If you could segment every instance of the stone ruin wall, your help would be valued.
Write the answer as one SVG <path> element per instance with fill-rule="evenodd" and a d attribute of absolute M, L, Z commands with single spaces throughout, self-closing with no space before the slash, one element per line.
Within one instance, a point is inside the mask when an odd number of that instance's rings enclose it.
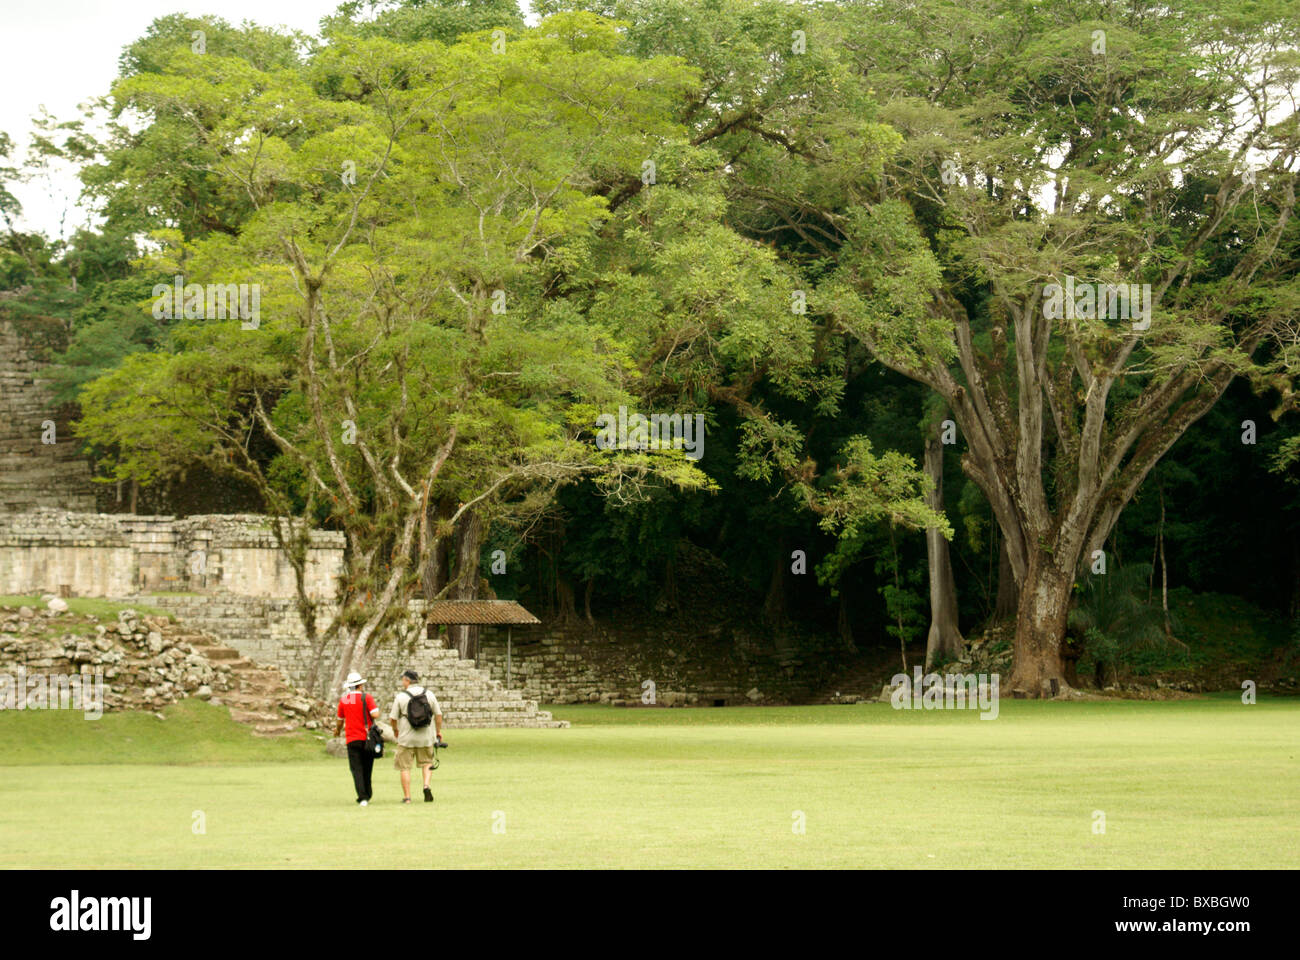
<path fill-rule="evenodd" d="M 829 678 L 834 661 L 815 640 L 780 653 L 747 632 L 744 624 L 703 625 L 683 618 L 662 623 L 554 622 L 511 628 L 508 657 L 506 628 L 481 628 L 479 663 L 490 670 L 492 677 L 521 691 L 526 697 L 547 703 L 609 703 L 639 706 L 651 680 L 657 706 L 712 706 L 803 702 Z"/>
<path fill-rule="evenodd" d="M 0 595 L 62 595 L 123 600 L 162 610 L 221 639 L 245 657 L 281 668 L 293 683 L 320 694 L 330 682 L 340 650 L 337 641 L 324 651 L 307 639 L 297 612 L 293 572 L 277 544 L 268 518 L 251 515 L 206 515 L 183 518 L 75 513 L 43 509 L 0 517 Z M 640 704 L 646 679 L 654 683 L 657 706 L 799 702 L 819 680 L 817 651 L 774 653 L 740 627 L 683 622 L 592 624 L 555 622 L 513 628 L 508 670 L 505 628 L 482 627 L 478 665 L 527 698 L 546 703 L 617 702 Z M 446 640 L 422 629 L 421 602 L 410 603 L 410 615 L 389 630 L 367 667 L 374 692 L 394 689 L 401 669 L 428 671 Z M 308 592 L 319 601 L 318 624 L 322 631 L 334 614 L 335 578 L 343 571 L 343 534 L 314 530 L 309 558 Z"/>
<path fill-rule="evenodd" d="M 61 595 L 122 600 L 165 611 L 183 622 L 210 632 L 252 660 L 280 667 L 295 684 L 307 685 L 315 673 L 315 690 L 332 680 L 331 668 L 342 651 L 337 641 L 322 653 L 307 637 L 297 611 L 294 571 L 278 546 L 268 518 L 254 515 L 147 516 L 74 513 L 38 508 L 24 514 L 0 514 L 0 595 Z M 443 641 L 429 639 L 423 630 L 422 603 L 412 602 L 410 616 L 391 629 L 367 668 L 381 689 L 395 688 L 402 669 L 428 670 Z M 322 631 L 335 613 L 336 580 L 343 570 L 344 535 L 338 532 L 314 531 L 308 561 L 307 592 L 320 603 L 317 623 Z"/>
<path fill-rule="evenodd" d="M 55 411 L 50 386 L 39 375 L 43 365 L 10 322 L 0 320 L 0 513 L 15 513 L 46 507 L 92 512 L 96 507 L 96 485 L 92 482 L 89 464 L 81 457 L 69 423 Z M 54 444 L 42 442 L 45 420 L 55 420 Z"/>
<path fill-rule="evenodd" d="M 280 667 L 296 683 L 306 685 L 318 657 L 297 616 L 294 573 L 279 549 L 267 518 L 254 515 L 195 515 L 184 517 L 95 513 L 97 487 L 65 420 L 59 419 L 35 352 L 8 322 L 0 321 L 0 595 L 61 595 L 138 600 L 214 634 L 249 658 Z M 737 637 L 702 656 L 692 648 L 718 638 L 679 625 L 671 635 L 620 623 L 617 644 L 611 633 L 586 626 L 548 624 L 514 629 L 511 686 L 543 702 L 640 702 L 643 680 L 654 679 L 658 704 L 771 702 L 795 699 L 803 692 L 791 663 L 748 654 L 744 637 Z M 426 636 L 416 605 L 380 647 L 369 667 L 373 691 L 392 687 L 404 667 L 427 668 L 445 640 Z M 318 623 L 329 624 L 345 540 L 338 532 L 313 532 L 307 590 L 322 603 Z M 479 663 L 503 684 L 508 676 L 505 631 L 483 628 Z M 42 444 L 42 422 L 55 419 L 57 444 Z M 332 649 L 321 660 L 330 665 L 339 651 Z"/>
<path fill-rule="evenodd" d="M 332 670 L 343 650 L 336 640 L 322 652 L 318 643 L 309 641 L 299 617 L 295 599 L 279 597 L 245 597 L 230 595 L 156 594 L 146 601 L 187 623 L 220 637 L 244 656 L 279 667 L 296 684 L 323 696 L 333 678 Z M 371 693 L 396 691 L 401 671 L 410 668 L 427 674 L 436 658 L 433 651 L 445 647 L 441 641 L 428 639 L 423 629 L 422 602 L 411 602 L 408 616 L 389 629 L 366 668 Z M 336 611 L 335 605 L 323 601 L 317 611 L 317 629 L 323 632 Z"/>
<path fill-rule="evenodd" d="M 254 597 L 294 597 L 296 592 L 294 570 L 278 547 L 270 519 L 253 515 L 202 515 L 183 518 L 121 514 L 90 514 L 44 509 L 21 514 L 0 514 L 0 594 L 67 594 L 72 596 L 121 598 L 158 593 L 186 592 Z M 306 588 L 309 595 L 322 600 L 332 599 L 343 564 L 344 537 L 339 532 L 313 531 L 309 552 Z"/>

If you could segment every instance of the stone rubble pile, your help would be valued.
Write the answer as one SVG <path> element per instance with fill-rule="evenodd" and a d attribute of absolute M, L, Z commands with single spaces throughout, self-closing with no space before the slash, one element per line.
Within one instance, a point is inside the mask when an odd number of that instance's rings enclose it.
<path fill-rule="evenodd" d="M 235 720 L 254 724 L 255 732 L 270 735 L 290 732 L 302 726 L 316 730 L 325 716 L 325 705 L 290 687 L 279 672 L 252 664 L 206 634 L 185 633 L 165 616 L 145 616 L 130 608 L 119 611 L 115 619 L 103 621 L 92 615 L 74 615 L 60 598 L 47 597 L 47 610 L 0 606 L 0 672 L 14 677 L 21 666 L 30 675 L 103 674 L 104 711 L 133 710 L 155 711 L 190 696 L 230 706 Z"/>

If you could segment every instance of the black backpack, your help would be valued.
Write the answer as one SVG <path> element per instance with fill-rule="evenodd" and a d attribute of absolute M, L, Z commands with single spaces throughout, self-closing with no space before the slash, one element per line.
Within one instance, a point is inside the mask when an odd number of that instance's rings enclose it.
<path fill-rule="evenodd" d="M 417 696 L 408 692 L 409 700 L 407 707 L 407 717 L 409 725 L 414 729 L 420 729 L 428 726 L 433 719 L 433 710 L 427 696 L 427 688 Z"/>
<path fill-rule="evenodd" d="M 364 723 L 367 734 L 366 742 L 366 749 L 375 757 L 382 757 L 384 753 L 384 744 L 382 732 L 378 726 L 373 723 L 369 713 L 366 695 L 362 693 L 360 700 Z"/>

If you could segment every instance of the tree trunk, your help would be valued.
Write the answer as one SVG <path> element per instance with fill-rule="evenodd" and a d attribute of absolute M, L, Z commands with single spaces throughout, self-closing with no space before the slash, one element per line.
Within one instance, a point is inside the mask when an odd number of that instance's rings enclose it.
<path fill-rule="evenodd" d="M 999 559 L 997 591 L 994 614 L 995 620 L 1000 621 L 1010 620 L 1016 616 L 1018 605 L 1018 592 L 1013 569 L 1003 536 L 999 535 L 998 540 Z"/>
<path fill-rule="evenodd" d="M 413 512 L 406 517 L 399 541 L 388 554 L 392 561 L 382 587 L 375 595 L 373 605 L 368 608 L 358 601 L 357 606 L 365 610 L 366 620 L 350 640 L 345 631 L 343 651 L 330 695 L 337 698 L 341 693 L 346 675 L 352 668 L 363 672 L 372 653 L 372 642 L 378 630 L 395 603 L 399 602 L 399 592 L 409 561 L 413 554 L 419 523 L 418 513 Z M 348 577 L 353 582 L 360 580 L 368 581 L 375 571 L 376 551 L 365 553 L 353 549 L 351 563 L 356 571 Z M 343 617 L 346 610 L 341 606 L 335 620 Z"/>
<path fill-rule="evenodd" d="M 838 629 L 844 650 L 849 653 L 857 653 L 858 651 L 853 635 L 847 600 L 847 594 L 841 589 L 839 600 L 838 621 Z"/>
<path fill-rule="evenodd" d="M 1162 607 L 1165 633 L 1167 637 L 1172 637 L 1172 626 L 1168 603 L 1168 584 L 1167 565 L 1163 533 L 1165 524 L 1165 507 L 1162 484 L 1159 488 L 1160 516 L 1158 531 L 1158 544 L 1162 586 Z"/>
<path fill-rule="evenodd" d="M 421 568 L 421 584 L 425 602 L 432 602 L 447 585 L 451 560 L 450 538 L 438 534 L 439 526 L 454 514 L 456 507 L 454 502 L 444 499 L 436 501 L 430 500 L 427 508 L 428 514 L 422 530 L 421 548 L 424 561 Z"/>
<path fill-rule="evenodd" d="M 965 644 L 959 629 L 955 584 L 948 543 L 939 529 L 932 526 L 926 530 L 926 538 L 931 616 L 927 644 L 925 665 L 927 670 L 939 659 L 959 656 Z M 936 426 L 927 438 L 924 453 L 924 470 L 931 480 L 932 486 L 926 497 L 927 505 L 935 511 L 943 511 L 943 454 L 941 441 Z M 938 419 L 942 421 L 947 415 L 946 408 Z"/>
<path fill-rule="evenodd" d="M 657 607 L 664 612 L 671 613 L 676 613 L 680 606 L 678 587 L 676 576 L 676 547 L 665 560 L 663 584 L 659 601 Z"/>
<path fill-rule="evenodd" d="M 463 515 L 458 524 L 456 550 L 457 581 L 453 591 L 454 598 L 461 600 L 479 599 L 479 567 L 482 532 L 482 523 L 478 512 L 470 511 Z M 477 657 L 478 627 L 468 625 L 458 625 L 451 628 L 451 635 L 462 659 Z"/>
<path fill-rule="evenodd" d="M 1052 556 L 1039 551 L 1031 554 L 1025 581 L 1020 591 L 1016 622 L 1013 668 L 1010 680 L 1002 686 L 1014 695 L 1031 698 L 1050 697 L 1070 691 L 1065 676 L 1062 650 L 1073 581 L 1072 573 L 1063 571 Z"/>
<path fill-rule="evenodd" d="M 574 593 L 572 586 L 564 577 L 558 577 L 556 584 L 556 591 L 558 603 L 558 618 L 565 623 L 575 622 L 577 618 Z"/>
<path fill-rule="evenodd" d="M 926 665 L 927 669 L 938 660 L 945 658 L 951 659 L 960 656 L 964 648 L 964 640 L 959 630 L 955 583 L 946 542 L 938 532 L 927 532 L 927 541 L 937 537 L 944 545 L 935 549 L 927 542 L 927 551 L 931 556 L 930 583 L 931 621 L 927 638 Z"/>
<path fill-rule="evenodd" d="M 353 661 L 356 647 L 354 633 L 348 626 L 340 625 L 338 631 L 340 655 L 334 671 L 334 685 L 325 692 L 326 699 L 332 698 L 336 688 L 342 688 L 337 678 L 346 676 L 353 668 Z"/>
<path fill-rule="evenodd" d="M 770 626 L 779 626 L 785 623 L 787 619 L 785 580 L 786 563 L 789 552 L 785 550 L 785 541 L 779 541 L 780 549 L 775 559 L 764 604 L 764 617 Z"/>
<path fill-rule="evenodd" d="M 892 524 L 889 528 L 889 536 L 892 560 L 892 573 L 894 582 L 895 596 L 900 596 L 902 592 L 901 569 L 901 563 L 898 550 L 895 530 Z M 908 671 L 906 644 L 908 636 L 902 607 L 895 605 L 895 610 L 897 633 L 900 645 L 900 652 L 902 663 L 902 672 L 907 675 Z M 890 605 L 887 598 L 886 605 L 887 611 Z"/>

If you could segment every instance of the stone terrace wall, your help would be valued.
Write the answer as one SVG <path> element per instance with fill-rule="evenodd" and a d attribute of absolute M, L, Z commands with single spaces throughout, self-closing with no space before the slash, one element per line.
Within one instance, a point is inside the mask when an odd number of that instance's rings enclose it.
<path fill-rule="evenodd" d="M 790 625 L 775 629 L 764 624 L 745 585 L 734 578 L 717 557 L 683 539 L 677 546 L 677 612 L 651 613 L 631 604 L 617 620 L 549 620 L 539 625 L 514 627 L 509 685 L 544 703 L 617 702 L 640 704 L 646 680 L 654 682 L 656 706 L 805 702 L 828 683 L 844 660 L 841 638 L 806 633 Z M 479 662 L 496 680 L 507 683 L 506 629 L 481 628 Z"/>
<path fill-rule="evenodd" d="M 507 684 L 505 628 L 481 627 L 479 667 L 487 670 L 492 679 L 540 703 L 640 701 L 643 680 L 654 680 L 657 703 L 665 706 L 801 702 L 829 676 L 833 661 L 811 645 L 779 655 L 758 649 L 741 631 L 712 631 L 675 623 L 655 628 L 620 622 L 617 627 L 549 624 L 513 628 L 512 670 Z M 162 608 L 183 622 L 219 637 L 245 657 L 281 668 L 294 684 L 306 687 L 315 695 L 325 695 L 341 651 L 336 641 L 324 652 L 312 683 L 317 651 L 306 639 L 291 599 L 156 594 L 131 600 Z M 425 676 L 440 666 L 445 653 L 444 637 L 430 639 L 422 626 L 422 602 L 412 601 L 409 619 L 388 630 L 366 670 L 372 693 L 391 697 L 403 669 L 413 668 Z M 322 631 L 335 610 L 323 603 L 318 614 Z"/>
<path fill-rule="evenodd" d="M 815 640 L 806 640 L 781 653 L 770 652 L 741 627 L 703 626 L 687 621 L 674 621 L 648 626 L 620 622 L 615 629 L 598 621 L 596 625 L 548 623 L 536 626 L 512 628 L 510 686 L 543 703 L 614 702 L 640 703 L 646 679 L 654 682 L 656 704 L 664 706 L 802 702 L 829 677 L 834 660 Z M 481 628 L 479 664 L 489 669 L 494 680 L 507 681 L 506 628 Z"/>
<path fill-rule="evenodd" d="M 307 640 L 294 600 L 286 598 L 257 598 L 223 595 L 154 594 L 131 599 L 163 609 L 182 622 L 215 635 L 249 659 L 279 667 L 295 684 L 313 688 L 313 693 L 324 695 L 342 651 L 336 640 L 322 654 L 314 685 L 311 681 L 319 650 Z M 413 668 L 424 675 L 442 658 L 435 651 L 445 648 L 441 642 L 427 639 L 423 626 L 422 601 L 410 603 L 410 617 L 386 633 L 367 668 L 372 692 L 396 691 L 401 671 Z M 323 632 L 336 611 L 332 604 L 322 603 L 318 612 L 318 629 Z"/>
<path fill-rule="evenodd" d="M 229 595 L 195 595 L 158 593 L 125 598 L 129 602 L 150 606 L 164 610 L 181 622 L 216 636 L 243 656 L 261 663 L 279 666 L 296 684 L 303 685 L 309 672 L 314 652 L 305 637 L 294 600 L 288 598 L 248 597 Z M 332 605 L 323 604 L 320 619 L 322 627 L 332 614 Z"/>
<path fill-rule="evenodd" d="M 42 508 L 26 514 L 0 514 L 0 594 L 58 593 L 66 587 L 74 597 L 124 597 L 151 592 L 186 591 L 265 597 L 292 597 L 295 593 L 294 571 L 278 548 L 267 518 L 250 515 L 207 515 L 177 519 L 172 517 L 73 513 Z M 309 555 L 308 592 L 325 600 L 335 595 L 335 581 L 342 567 L 344 541 L 341 532 L 314 531 Z"/>
<path fill-rule="evenodd" d="M 365 671 L 368 692 L 375 696 L 386 716 L 399 687 L 398 678 L 403 669 L 415 669 L 438 698 L 449 727 L 567 727 L 567 721 L 555 721 L 548 712 L 537 710 L 537 703 L 501 686 L 486 670 L 425 636 L 422 602 L 411 602 L 409 617 L 389 631 Z M 139 599 L 163 608 L 188 626 L 213 633 L 246 658 L 278 667 L 293 683 L 320 697 L 329 696 L 334 667 L 341 651 L 336 641 L 327 648 L 313 680 L 316 650 L 306 641 L 291 600 L 212 596 L 156 595 Z M 326 606 L 320 612 L 322 629 L 334 611 Z"/>
<path fill-rule="evenodd" d="M 324 693 L 340 651 L 337 647 L 320 652 L 307 641 L 296 611 L 293 573 L 277 546 L 268 518 L 250 515 L 158 516 L 83 514 L 38 509 L 28 514 L 0 515 L 0 594 L 61 594 L 122 599 L 165 609 L 184 622 L 218 637 L 246 658 L 281 668 L 294 684 Z M 837 658 L 825 639 L 766 636 L 746 614 L 716 610 L 714 619 L 635 615 L 615 624 L 553 623 L 513 629 L 514 647 L 508 685 L 505 629 L 482 628 L 477 669 L 533 700 L 548 703 L 640 701 L 646 680 L 653 680 L 658 705 L 801 702 L 828 680 Z M 448 672 L 444 640 L 427 638 L 417 602 L 408 618 L 383 637 L 368 668 L 373 693 L 390 694 L 402 669 L 447 672 L 446 682 L 459 684 L 461 699 L 478 697 L 479 679 Z M 315 531 L 308 588 L 322 603 L 319 622 L 323 630 L 334 613 L 331 604 L 345 544 L 340 533 Z M 479 697 L 498 702 L 496 692 Z"/>
<path fill-rule="evenodd" d="M 93 512 L 96 505 L 96 494 L 88 463 L 82 459 L 68 423 L 55 418 L 50 388 L 38 376 L 42 366 L 9 321 L 0 321 L 0 513 L 26 511 L 41 506 Z M 48 419 L 56 419 L 55 444 L 42 443 L 42 422 Z"/>

